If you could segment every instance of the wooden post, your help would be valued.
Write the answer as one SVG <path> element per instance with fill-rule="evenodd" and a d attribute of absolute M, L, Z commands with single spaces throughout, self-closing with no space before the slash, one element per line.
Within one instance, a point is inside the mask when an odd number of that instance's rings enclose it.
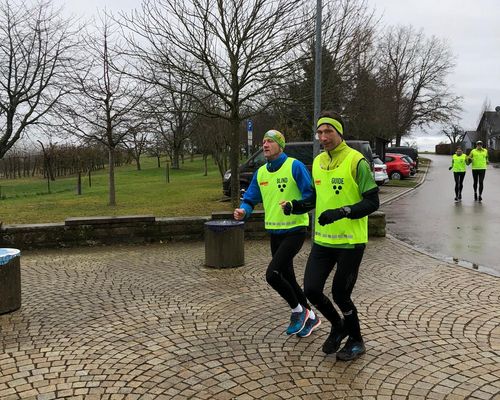
<path fill-rule="evenodd" d="M 78 172 L 77 185 L 77 195 L 81 195 L 82 194 L 81 185 L 81 171 Z"/>
<path fill-rule="evenodd" d="M 166 162 L 166 183 L 169 183 L 170 182 L 169 175 L 169 164 L 170 163 Z"/>

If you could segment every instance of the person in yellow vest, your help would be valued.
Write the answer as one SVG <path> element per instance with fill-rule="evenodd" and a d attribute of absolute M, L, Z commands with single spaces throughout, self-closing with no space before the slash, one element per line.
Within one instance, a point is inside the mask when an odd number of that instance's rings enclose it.
<path fill-rule="evenodd" d="M 274 130 L 270 130 L 264 134 L 262 147 L 267 163 L 256 171 L 239 207 L 235 209 L 233 215 L 236 220 L 248 219 L 257 204 L 262 203 L 265 211 L 265 228 L 270 234 L 270 240 L 272 259 L 267 269 L 266 278 L 269 285 L 287 302 L 291 309 L 290 323 L 286 331 L 288 335 L 296 334 L 300 337 L 309 336 L 321 323 L 319 318 L 310 307 L 302 289 L 297 282 L 294 270 L 293 259 L 300 250 L 306 237 L 306 230 L 309 224 L 308 214 L 288 216 L 283 215 L 280 204 L 286 200 L 297 198 L 310 197 L 312 193 L 312 183 L 310 174 L 306 166 L 298 160 L 287 156 L 284 152 L 285 144 L 285 138 L 281 132 Z"/>
<path fill-rule="evenodd" d="M 466 171 L 467 156 L 463 152 L 462 147 L 458 146 L 455 153 L 452 157 L 452 163 L 448 170 L 453 170 L 454 177 L 455 183 L 455 197 L 454 201 L 457 202 L 461 201 L 462 197 L 463 182 L 465 177 Z"/>
<path fill-rule="evenodd" d="M 330 112 L 323 112 L 317 122 L 317 137 L 325 150 L 314 159 L 312 172 L 315 191 L 311 197 L 300 200 L 294 200 L 283 205 L 284 214 L 300 214 L 315 208 L 317 217 L 314 223 L 314 242 L 306 266 L 304 278 L 304 291 L 308 299 L 323 315 L 331 324 L 330 334 L 322 346 L 323 352 L 327 354 L 336 353 L 336 359 L 345 361 L 353 360 L 365 352 L 365 347 L 361 332 L 357 310 L 351 298 L 352 292 L 356 282 L 365 247 L 368 240 L 368 215 L 378 209 L 379 205 L 378 189 L 369 164 L 362 154 L 348 146 L 343 139 L 344 124 L 340 115 Z M 332 298 L 342 313 L 342 318 L 335 307 L 323 291 L 326 281 L 336 265 L 332 286 Z M 345 345 L 339 350 L 344 337 L 348 337 Z"/>
<path fill-rule="evenodd" d="M 474 200 L 481 202 L 484 185 L 485 172 L 489 163 L 488 156 L 488 151 L 482 147 L 482 141 L 476 141 L 476 148 L 471 150 L 468 157 L 469 162 L 471 165 L 473 178 Z M 477 191 L 479 183 L 479 197 Z"/>

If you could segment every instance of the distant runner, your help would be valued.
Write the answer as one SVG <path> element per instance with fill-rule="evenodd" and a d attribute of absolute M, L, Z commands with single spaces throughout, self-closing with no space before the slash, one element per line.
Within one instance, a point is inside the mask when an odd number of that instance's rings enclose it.
<path fill-rule="evenodd" d="M 455 199 L 454 197 L 455 202 L 461 201 L 462 197 L 463 182 L 466 172 L 466 166 L 467 156 L 463 152 L 462 147 L 458 146 L 455 153 L 452 157 L 452 163 L 448 170 L 453 170 L 454 177 L 455 183 Z"/>
<path fill-rule="evenodd" d="M 480 140 L 476 142 L 476 148 L 471 151 L 468 157 L 468 159 L 471 164 L 472 168 L 473 182 L 474 196 L 474 200 L 481 202 L 482 200 L 483 187 L 484 187 L 483 183 L 487 166 L 489 163 L 488 155 L 488 151 L 482 147 L 484 146 Z M 477 191 L 479 183 L 479 197 Z"/>

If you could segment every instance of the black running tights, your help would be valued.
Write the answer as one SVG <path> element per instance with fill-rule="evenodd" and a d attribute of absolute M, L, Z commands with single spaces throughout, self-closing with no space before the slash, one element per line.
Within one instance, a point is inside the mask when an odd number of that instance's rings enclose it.
<path fill-rule="evenodd" d="M 356 282 L 365 247 L 364 243 L 352 249 L 331 248 L 313 244 L 312 249 L 306 267 L 304 279 L 304 291 L 307 298 L 332 324 L 334 328 L 338 327 L 341 323 L 341 317 L 328 297 L 324 295 L 323 291 L 326 282 L 335 265 L 337 266 L 333 279 L 332 286 L 332 298 L 344 315 L 347 330 L 352 337 L 361 337 L 359 325 L 359 320 L 357 316 L 357 311 L 351 299 L 351 295 Z"/>
<path fill-rule="evenodd" d="M 461 195 L 463 187 L 463 183 L 465 175 L 465 172 L 454 172 L 455 188 L 455 197 L 457 198 L 461 198 Z"/>
<path fill-rule="evenodd" d="M 306 234 L 305 229 L 284 234 L 271 234 L 271 247 L 272 259 L 267 269 L 266 275 L 266 279 L 269 285 L 280 294 L 280 295 L 289 305 L 292 309 L 296 307 L 300 304 L 304 307 L 310 309 L 302 289 L 297 282 L 293 265 L 293 259 L 300 250 L 304 242 Z"/>
<path fill-rule="evenodd" d="M 482 169 L 474 169 L 472 170 L 473 180 L 473 185 L 474 193 L 477 193 L 478 184 L 479 182 L 479 195 L 481 195 L 483 191 L 483 183 L 485 175 L 486 170 Z"/>

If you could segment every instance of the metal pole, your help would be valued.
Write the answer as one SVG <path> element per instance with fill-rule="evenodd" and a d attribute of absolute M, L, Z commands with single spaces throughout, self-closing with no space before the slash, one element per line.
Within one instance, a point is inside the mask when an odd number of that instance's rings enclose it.
<path fill-rule="evenodd" d="M 322 0 L 317 0 L 316 15 L 316 28 L 315 51 L 315 76 L 314 99 L 314 112 L 312 133 L 313 139 L 313 158 L 319 154 L 320 150 L 319 140 L 316 137 L 316 121 L 318 120 L 321 109 L 321 70 L 322 56 L 321 58 L 322 50 L 321 34 L 322 16 Z M 315 223 L 314 223 L 316 216 L 315 209 L 312 213 L 311 236 L 311 240 L 314 241 L 315 234 L 314 229 Z"/>
<path fill-rule="evenodd" d="M 316 27 L 315 50 L 315 76 L 314 99 L 314 107 L 313 130 L 313 155 L 314 157 L 319 154 L 320 147 L 319 142 L 315 137 L 316 127 L 316 121 L 318 120 L 321 109 L 321 77 L 322 45 L 321 33 L 322 17 L 322 0 L 317 0 L 316 15 Z"/>

